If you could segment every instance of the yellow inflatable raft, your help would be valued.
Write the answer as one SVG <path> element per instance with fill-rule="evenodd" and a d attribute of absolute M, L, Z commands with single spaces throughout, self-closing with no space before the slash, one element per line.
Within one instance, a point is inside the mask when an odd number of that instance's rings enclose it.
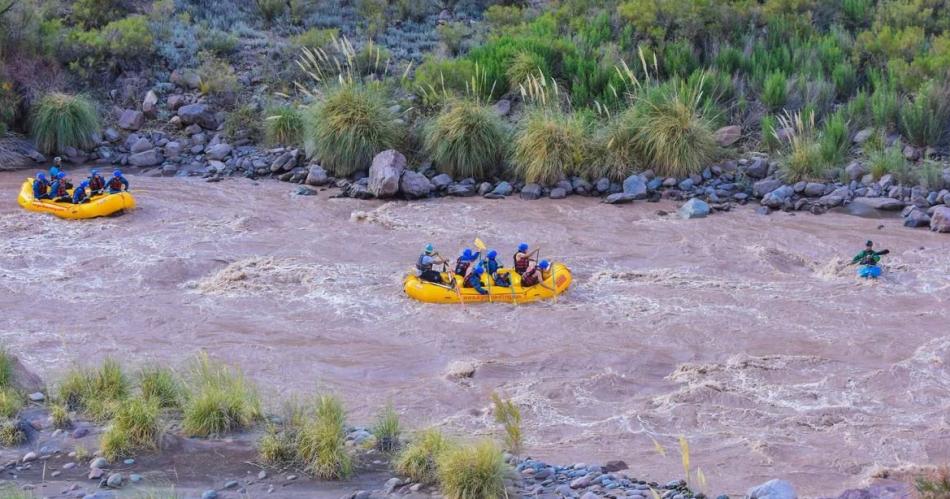
<path fill-rule="evenodd" d="M 106 216 L 124 210 L 135 208 L 135 200 L 129 192 L 123 192 L 115 194 L 104 194 L 93 196 L 89 202 L 81 204 L 77 204 L 34 199 L 32 187 L 33 179 L 29 178 L 22 185 L 18 198 L 19 205 L 25 209 L 30 211 L 50 213 L 61 218 L 70 219 L 83 219 Z M 72 196 L 72 189 L 68 192 Z"/>
<path fill-rule="evenodd" d="M 438 284 L 425 281 L 413 274 L 408 275 L 404 282 L 404 290 L 411 298 L 428 303 L 478 303 L 491 302 L 524 303 L 552 298 L 565 292 L 572 282 L 571 271 L 562 263 L 553 263 L 550 271 L 545 273 L 542 284 L 522 288 L 520 275 L 510 269 L 500 269 L 499 273 L 508 273 L 512 281 L 512 287 L 489 286 L 489 276 L 482 275 L 482 284 L 490 293 L 482 296 L 474 288 L 461 287 L 462 277 L 451 273 L 442 273 L 443 281 L 452 282 L 453 277 L 459 286 Z"/>

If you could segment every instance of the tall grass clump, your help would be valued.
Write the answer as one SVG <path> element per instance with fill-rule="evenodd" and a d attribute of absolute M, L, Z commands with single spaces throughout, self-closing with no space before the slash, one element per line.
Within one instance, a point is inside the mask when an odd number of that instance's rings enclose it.
<path fill-rule="evenodd" d="M 66 429 L 72 426 L 72 422 L 69 413 L 68 408 L 63 403 L 55 403 L 50 405 L 49 409 L 53 427 L 59 429 Z"/>
<path fill-rule="evenodd" d="M 588 152 L 588 140 L 586 126 L 577 116 L 556 110 L 537 109 L 523 123 L 521 129 L 517 132 L 514 145 L 513 158 L 516 173 L 527 182 L 548 185 L 554 184 L 566 176 L 579 173 Z"/>
<path fill-rule="evenodd" d="M 491 499 L 506 497 L 504 481 L 508 468 L 504 462 L 501 449 L 493 442 L 487 440 L 474 444 L 452 448 L 442 453 L 438 459 L 438 476 L 443 494 L 450 499 L 468 499 L 472 498 Z"/>
<path fill-rule="evenodd" d="M 26 442 L 27 440 L 27 435 L 20 427 L 16 420 L 6 420 L 0 421 L 0 446 L 9 447 L 17 446 Z"/>
<path fill-rule="evenodd" d="M 335 396 L 323 395 L 317 401 L 313 420 L 305 423 L 297 440 L 297 454 L 308 470 L 319 478 L 328 480 L 345 479 L 352 473 L 352 460 L 345 447 L 345 412 L 341 402 Z"/>
<path fill-rule="evenodd" d="M 827 117 L 824 123 L 818 139 L 819 147 L 823 161 L 829 165 L 835 165 L 841 163 L 846 155 L 851 144 L 851 142 L 848 124 L 843 111 L 839 111 Z"/>
<path fill-rule="evenodd" d="M 24 404 L 23 396 L 11 387 L 2 387 L 0 390 L 0 417 L 7 418 L 12 418 L 16 416 L 22 408 Z"/>
<path fill-rule="evenodd" d="M 292 146 L 301 144 L 302 142 L 304 127 L 304 120 L 302 115 L 298 108 L 290 105 L 280 105 L 268 109 L 265 121 L 265 135 L 268 143 L 274 145 L 288 145 Z"/>
<path fill-rule="evenodd" d="M 821 146 L 816 138 L 814 114 L 809 112 L 798 112 L 794 113 L 786 113 L 778 118 L 779 126 L 786 131 L 787 150 L 782 159 L 782 166 L 784 175 L 787 181 L 816 180 L 824 179 L 826 164 L 822 156 Z"/>
<path fill-rule="evenodd" d="M 355 172 L 369 168 L 373 158 L 379 152 L 397 146 L 402 136 L 402 131 L 394 115 L 385 104 L 377 90 L 361 84 L 341 84 L 326 95 L 324 99 L 312 105 L 305 114 L 304 141 L 308 154 L 319 158 L 322 166 L 335 176 L 347 176 Z"/>
<path fill-rule="evenodd" d="M 777 71 L 768 75 L 764 80 L 761 99 L 764 104 L 774 111 L 780 109 L 785 105 L 787 98 L 787 80 L 785 74 L 779 71 Z"/>
<path fill-rule="evenodd" d="M 440 170 L 456 178 L 485 178 L 491 175 L 503 161 L 505 155 L 507 138 L 504 126 L 495 112 L 489 108 L 471 100 L 457 100 L 448 105 L 443 111 L 426 126 L 424 134 L 424 147 Z"/>
<path fill-rule="evenodd" d="M 398 415 L 392 406 L 387 406 L 378 416 L 372 432 L 376 440 L 376 448 L 381 451 L 386 452 L 394 452 L 399 446 L 399 440 L 401 433 L 401 427 Z"/>
<path fill-rule="evenodd" d="M 491 397 L 495 422 L 503 427 L 505 431 L 505 443 L 510 452 L 516 453 L 520 450 L 523 443 L 523 438 L 521 424 L 522 420 L 520 408 L 510 399 L 506 400 L 501 398 L 497 393 L 492 393 Z"/>
<path fill-rule="evenodd" d="M 138 373 L 138 382 L 142 398 L 149 401 L 154 401 L 162 408 L 175 408 L 180 407 L 184 396 L 184 390 L 180 380 L 174 372 L 170 369 L 162 367 L 153 366 L 144 368 Z"/>
<path fill-rule="evenodd" d="M 9 353 L 2 347 L 0 347 L 0 387 L 6 387 L 11 385 L 13 381 L 13 360 Z"/>
<path fill-rule="evenodd" d="M 130 392 L 130 382 L 119 364 L 112 359 L 106 359 L 98 369 L 75 369 L 69 372 L 59 387 L 58 393 L 59 399 L 71 410 L 80 411 L 98 421 L 104 421 L 111 418 L 122 400 L 126 399 Z"/>
<path fill-rule="evenodd" d="M 890 174 L 900 183 L 909 183 L 914 180 L 913 176 L 906 159 L 899 144 L 895 144 L 882 150 L 874 151 L 868 155 L 868 168 L 874 179 L 879 179 L 885 175 Z"/>
<path fill-rule="evenodd" d="M 947 135 L 947 128 L 950 122 L 950 85 L 939 86 L 929 83 L 920 89 L 913 99 L 903 105 L 899 112 L 901 134 L 912 144 L 919 147 L 934 146 L 942 144 Z"/>
<path fill-rule="evenodd" d="M 100 125 L 94 105 L 90 100 L 81 95 L 71 95 L 60 93 L 51 93 L 44 96 L 36 106 L 32 119 L 32 133 L 38 149 L 45 153 L 56 153 L 64 150 L 68 147 L 87 148 L 95 145 L 94 136 L 99 131 Z"/>
<path fill-rule="evenodd" d="M 674 84 L 660 87 L 646 92 L 644 96 L 636 101 L 638 116 L 638 141 L 647 163 L 660 176 L 677 177 L 681 178 L 701 171 L 715 157 L 717 149 L 712 122 L 706 114 L 707 109 L 704 105 L 700 86 L 691 86 L 684 84 Z"/>
<path fill-rule="evenodd" d="M 438 481 L 437 462 L 439 456 L 453 446 L 450 442 L 438 429 L 430 428 L 419 433 L 400 453 L 395 462 L 395 468 L 398 473 L 407 477 L 412 481 L 427 484 L 433 484 Z"/>
<path fill-rule="evenodd" d="M 129 456 L 139 451 L 158 449 L 160 432 L 159 419 L 160 408 L 158 400 L 149 400 L 142 398 L 131 398 L 122 402 L 116 411 L 112 422 L 100 439 L 100 449 L 104 457 L 111 460 Z"/>
<path fill-rule="evenodd" d="M 930 472 L 916 478 L 914 483 L 914 487 L 920 499 L 947 499 L 950 495 L 950 467 L 946 466 L 942 466 Z"/>
<path fill-rule="evenodd" d="M 899 99 L 897 93 L 893 89 L 889 88 L 885 85 L 881 85 L 871 94 L 870 101 L 871 114 L 872 122 L 875 127 L 883 129 L 890 129 L 897 126 L 899 106 Z"/>
<path fill-rule="evenodd" d="M 183 408 L 184 416 L 182 426 L 185 433 L 189 436 L 207 437 L 220 435 L 236 429 L 247 427 L 260 418 L 262 413 L 256 389 L 244 378 L 243 374 L 211 359 L 206 353 L 200 353 L 197 358 L 192 369 L 188 387 L 190 394 Z"/>
<path fill-rule="evenodd" d="M 622 180 L 634 172 L 636 168 L 644 159 L 644 152 L 640 149 L 638 116 L 636 108 L 632 107 L 611 118 L 603 130 L 599 144 L 602 168 L 598 175 L 603 176 L 615 181 Z"/>

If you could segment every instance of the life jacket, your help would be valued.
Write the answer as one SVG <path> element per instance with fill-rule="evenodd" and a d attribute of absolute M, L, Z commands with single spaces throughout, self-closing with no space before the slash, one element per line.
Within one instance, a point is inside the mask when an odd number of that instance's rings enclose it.
<path fill-rule="evenodd" d="M 513 258 L 514 260 L 514 267 L 516 271 L 520 274 L 522 274 L 526 271 L 528 267 L 531 259 L 527 256 L 520 258 L 518 257 L 518 253 L 516 253 Z"/>
<path fill-rule="evenodd" d="M 66 184 L 64 180 L 59 180 L 53 184 L 54 190 L 53 195 L 56 197 L 63 197 L 68 195 Z"/>
<path fill-rule="evenodd" d="M 34 196 L 42 196 L 46 195 L 49 189 L 49 184 L 45 181 L 35 180 L 33 186 Z"/>
<path fill-rule="evenodd" d="M 533 273 L 522 275 L 522 286 L 527 287 L 536 285 L 540 282 L 537 277 L 537 272 L 531 272 Z"/>
<path fill-rule="evenodd" d="M 122 190 L 123 185 L 124 185 L 120 177 L 113 176 L 108 182 L 108 186 L 110 190 L 118 191 Z"/>
<path fill-rule="evenodd" d="M 89 189 L 94 192 L 104 189 L 105 183 L 104 179 L 99 175 L 89 177 Z"/>
<path fill-rule="evenodd" d="M 464 276 L 466 273 L 472 262 L 470 261 L 460 259 L 457 262 L 455 270 L 456 274 Z"/>
<path fill-rule="evenodd" d="M 417 261 L 416 268 L 421 272 L 427 272 L 432 270 L 433 265 L 430 260 L 430 263 L 423 263 L 424 257 L 431 256 L 424 253 L 420 255 Z"/>
<path fill-rule="evenodd" d="M 494 275 L 498 271 L 499 267 L 499 265 L 497 261 L 493 259 L 489 259 L 487 260 L 486 261 L 486 266 L 487 270 L 490 275 Z"/>
<path fill-rule="evenodd" d="M 86 190 L 81 187 L 79 187 L 74 190 L 73 197 L 73 203 L 79 203 L 83 201 L 87 198 L 87 194 Z"/>

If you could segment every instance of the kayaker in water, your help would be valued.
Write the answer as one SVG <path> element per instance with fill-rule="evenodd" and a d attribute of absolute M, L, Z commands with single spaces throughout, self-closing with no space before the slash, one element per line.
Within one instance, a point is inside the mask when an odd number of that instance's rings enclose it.
<path fill-rule="evenodd" d="M 113 177 L 108 180 L 107 187 L 109 194 L 115 194 L 129 189 L 129 183 L 120 170 L 116 169 L 113 173 Z"/>
<path fill-rule="evenodd" d="M 433 265 L 443 265 L 447 263 L 445 259 L 436 253 L 432 244 L 427 244 L 423 252 L 419 257 L 416 266 L 420 273 L 419 277 L 424 280 L 435 283 L 444 284 L 441 273 L 433 269 Z"/>
<path fill-rule="evenodd" d="M 87 187 L 89 186 L 89 182 L 84 180 L 79 185 L 73 192 L 72 201 L 73 204 L 80 204 L 85 203 L 89 201 L 89 195 L 87 191 Z"/>
<path fill-rule="evenodd" d="M 497 253 L 494 249 L 487 252 L 485 263 L 485 267 L 495 286 L 504 287 L 510 287 L 510 281 L 507 275 L 498 274 L 498 271 L 501 267 L 497 260 Z"/>
<path fill-rule="evenodd" d="M 479 294 L 484 295 L 488 294 L 488 291 L 482 286 L 481 277 L 484 272 L 482 265 L 475 265 L 464 281 L 464 287 L 475 289 Z"/>
<path fill-rule="evenodd" d="M 71 199 L 68 193 L 65 172 L 59 170 L 55 179 L 52 184 L 50 191 L 50 196 L 54 201 L 63 202 L 71 202 Z"/>
<path fill-rule="evenodd" d="M 865 249 L 859 253 L 853 258 L 851 263 L 870 266 L 876 266 L 880 261 L 880 256 L 888 254 L 889 250 L 874 251 L 873 246 L 873 241 L 867 240 Z"/>
<path fill-rule="evenodd" d="M 97 169 L 92 169 L 88 178 L 88 184 L 89 190 L 91 195 L 97 195 L 102 193 L 105 188 L 105 181 L 103 177 L 99 175 Z"/>
<path fill-rule="evenodd" d="M 50 197 L 49 188 L 50 190 L 50 184 L 46 177 L 45 173 L 41 172 L 38 172 L 32 186 L 34 199 L 49 199 Z"/>

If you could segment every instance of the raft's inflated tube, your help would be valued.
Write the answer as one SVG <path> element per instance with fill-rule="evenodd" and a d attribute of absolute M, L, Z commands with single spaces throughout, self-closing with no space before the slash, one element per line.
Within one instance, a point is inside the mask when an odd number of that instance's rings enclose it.
<path fill-rule="evenodd" d="M 133 209 L 136 205 L 134 197 L 128 192 L 122 192 L 114 194 L 102 194 L 91 197 L 89 202 L 78 204 L 48 200 L 35 200 L 33 194 L 33 179 L 29 178 L 23 183 L 18 198 L 19 205 L 29 211 L 49 213 L 64 219 L 85 219 L 106 216 L 125 210 Z M 70 198 L 73 190 L 68 190 Z"/>
<path fill-rule="evenodd" d="M 878 278 L 882 272 L 881 267 L 874 265 L 863 265 L 858 268 L 858 276 L 862 278 Z"/>
<path fill-rule="evenodd" d="M 566 266 L 560 263 L 553 263 L 550 271 L 544 273 L 543 285 L 522 287 L 520 275 L 510 269 L 499 269 L 500 274 L 508 274 L 511 283 L 511 287 L 489 286 L 490 276 L 486 274 L 482 276 L 482 285 L 490 293 L 482 296 L 475 289 L 461 286 L 463 278 L 452 273 L 442 273 L 443 282 L 458 282 L 459 286 L 435 284 L 421 279 L 415 275 L 408 275 L 404 282 L 404 291 L 412 298 L 423 302 L 447 304 L 454 303 L 483 303 L 494 302 L 523 303 L 554 298 L 567 290 L 572 282 L 572 274 Z"/>

